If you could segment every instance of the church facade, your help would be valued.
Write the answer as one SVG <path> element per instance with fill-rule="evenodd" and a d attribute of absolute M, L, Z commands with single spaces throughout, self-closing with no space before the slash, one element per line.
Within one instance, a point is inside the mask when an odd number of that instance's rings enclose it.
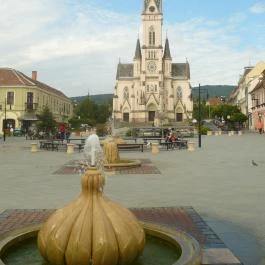
<path fill-rule="evenodd" d="M 191 120 L 193 107 L 190 82 L 190 67 L 187 61 L 183 63 L 173 63 L 170 51 L 169 41 L 167 37 L 163 45 L 162 42 L 162 29 L 163 23 L 162 0 L 144 0 L 144 4 L 142 16 L 142 23 L 143 33 L 141 42 L 137 39 L 135 54 L 133 63 L 127 64 L 119 62 L 117 67 L 116 82 L 113 103 L 113 118 L 115 123 L 122 122 L 133 124 L 149 124 L 160 126 L 161 123 L 175 125 Z"/>

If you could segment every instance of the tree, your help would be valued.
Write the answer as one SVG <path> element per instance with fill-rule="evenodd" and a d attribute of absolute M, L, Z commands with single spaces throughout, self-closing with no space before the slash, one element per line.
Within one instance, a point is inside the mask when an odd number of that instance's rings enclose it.
<path fill-rule="evenodd" d="M 93 127 L 97 125 L 98 124 L 105 124 L 108 119 L 110 115 L 111 103 L 111 102 L 101 104 L 97 104 L 92 100 L 88 97 L 84 98 L 80 103 L 75 106 L 74 111 L 74 117 L 70 120 L 69 121 L 71 125 L 72 128 L 80 128 L 82 124 L 86 124 Z"/>
<path fill-rule="evenodd" d="M 213 116 L 214 116 L 219 119 L 223 119 L 227 125 L 228 127 L 228 129 L 238 129 L 243 126 L 241 125 L 247 120 L 247 116 L 242 113 L 241 112 L 238 108 L 239 107 L 227 104 L 223 104 L 218 106 L 213 107 L 212 112 Z"/>
<path fill-rule="evenodd" d="M 54 118 L 52 113 L 49 109 L 48 106 L 45 106 L 45 107 L 41 113 L 37 115 L 38 121 L 37 126 L 38 130 L 46 133 L 53 134 L 56 130 L 56 126 L 57 124 L 55 118 Z"/>

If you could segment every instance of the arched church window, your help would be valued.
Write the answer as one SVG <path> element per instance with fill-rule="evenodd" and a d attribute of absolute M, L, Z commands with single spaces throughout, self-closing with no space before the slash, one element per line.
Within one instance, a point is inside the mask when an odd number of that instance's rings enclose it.
<path fill-rule="evenodd" d="M 178 99 L 182 98 L 182 88 L 180 87 L 178 87 L 176 93 L 176 95 Z"/>
<path fill-rule="evenodd" d="M 128 99 L 129 97 L 129 91 L 128 87 L 125 87 L 124 90 L 123 94 L 124 98 L 124 100 Z"/>
<path fill-rule="evenodd" d="M 149 29 L 149 45 L 155 45 L 155 31 L 153 26 L 152 25 Z"/>

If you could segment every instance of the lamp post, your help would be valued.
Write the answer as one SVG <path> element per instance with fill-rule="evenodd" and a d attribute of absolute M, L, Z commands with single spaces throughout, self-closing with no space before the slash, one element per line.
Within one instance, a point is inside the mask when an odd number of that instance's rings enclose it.
<path fill-rule="evenodd" d="M 4 115 L 3 130 L 3 140 L 5 143 L 6 137 L 6 99 L 5 97 L 4 106 Z"/>
<path fill-rule="evenodd" d="M 200 84 L 199 83 L 198 92 L 198 99 L 199 103 L 198 110 L 198 147 L 201 148 L 201 93 L 206 92 L 207 92 L 207 100 L 208 98 L 208 89 L 203 88 L 202 90 Z"/>

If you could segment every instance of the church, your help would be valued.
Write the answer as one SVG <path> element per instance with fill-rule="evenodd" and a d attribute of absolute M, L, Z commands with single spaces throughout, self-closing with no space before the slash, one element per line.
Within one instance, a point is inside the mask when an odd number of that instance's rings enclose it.
<path fill-rule="evenodd" d="M 188 61 L 181 63 L 173 63 L 171 55 L 169 41 L 167 36 L 164 44 L 162 38 L 163 28 L 163 19 L 162 0 L 144 0 L 143 4 L 142 21 L 142 39 L 137 39 L 133 63 L 123 63 L 119 62 L 117 68 L 116 81 L 113 102 L 113 117 L 115 124 L 124 123 L 135 125 L 148 124 L 152 126 L 170 125 L 175 126 L 189 122 L 192 118 L 193 103 L 192 101 L 190 79 L 190 67 Z"/>

